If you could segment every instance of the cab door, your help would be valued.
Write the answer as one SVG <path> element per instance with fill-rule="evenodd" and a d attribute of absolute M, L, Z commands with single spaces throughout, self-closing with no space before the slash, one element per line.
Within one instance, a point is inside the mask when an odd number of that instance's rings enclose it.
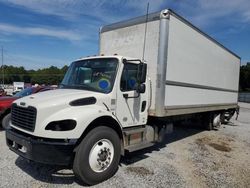
<path fill-rule="evenodd" d="M 138 79 L 139 69 L 139 64 L 137 63 L 127 62 L 123 64 L 123 69 L 122 74 L 120 80 L 120 88 L 117 89 L 117 102 L 116 115 L 123 127 L 126 127 L 146 124 L 147 120 L 147 105 L 148 107 L 147 100 L 147 92 L 141 93 L 137 93 L 136 89 L 139 83 Z"/>

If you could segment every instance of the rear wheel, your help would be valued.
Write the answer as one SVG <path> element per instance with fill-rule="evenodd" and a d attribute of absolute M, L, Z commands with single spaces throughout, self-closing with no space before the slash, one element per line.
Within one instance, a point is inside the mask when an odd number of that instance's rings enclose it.
<path fill-rule="evenodd" d="M 236 111 L 234 108 L 233 110 L 229 110 L 222 113 L 221 116 L 221 122 L 224 124 L 230 123 L 229 122 L 231 118 L 232 118 Z"/>
<path fill-rule="evenodd" d="M 205 123 L 205 126 L 206 130 L 210 130 L 219 129 L 221 125 L 221 117 L 220 113 L 207 113 L 202 116 L 202 121 L 204 125 Z"/>
<path fill-rule="evenodd" d="M 101 182 L 113 176 L 117 171 L 120 158 L 121 145 L 120 144 L 120 139 L 117 133 L 113 129 L 103 126 L 95 128 L 89 132 L 80 144 L 76 154 L 73 166 L 73 170 L 75 174 L 84 184 L 93 185 Z"/>

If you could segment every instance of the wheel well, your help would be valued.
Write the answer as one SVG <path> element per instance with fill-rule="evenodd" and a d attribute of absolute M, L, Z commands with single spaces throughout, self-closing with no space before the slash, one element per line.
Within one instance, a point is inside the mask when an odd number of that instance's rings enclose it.
<path fill-rule="evenodd" d="M 120 126 L 116 120 L 109 116 L 104 116 L 100 117 L 91 122 L 88 126 L 84 131 L 80 138 L 78 140 L 76 144 L 76 149 L 86 135 L 93 129 L 99 126 L 106 126 L 110 128 L 111 128 L 116 131 L 120 139 L 121 139 L 122 153 L 123 155 L 123 136 L 122 131 Z"/>

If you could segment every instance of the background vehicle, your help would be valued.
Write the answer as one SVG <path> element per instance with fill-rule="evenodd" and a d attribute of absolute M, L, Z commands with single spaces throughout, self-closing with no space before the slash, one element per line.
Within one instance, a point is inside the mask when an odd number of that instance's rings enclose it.
<path fill-rule="evenodd" d="M 24 89 L 24 82 L 13 82 L 13 95 L 14 95 L 18 92 Z"/>
<path fill-rule="evenodd" d="M 1 124 L 2 126 L 7 124 L 6 122 L 9 118 L 11 110 L 11 105 L 13 101 L 19 98 L 27 96 L 38 92 L 50 90 L 50 88 L 48 87 L 43 87 L 37 86 L 39 87 L 30 87 L 18 92 L 14 95 L 12 96 L 6 96 L 0 97 L 0 118 Z"/>
<path fill-rule="evenodd" d="M 6 131 L 7 144 L 11 150 L 27 159 L 48 164 L 72 165 L 75 175 L 85 183 L 91 185 L 96 184 L 109 178 L 115 173 L 118 168 L 120 156 L 133 151 L 148 147 L 162 140 L 166 133 L 172 132 L 174 122 L 194 118 L 200 121 L 209 129 L 219 126 L 226 113 L 231 115 L 236 111 L 237 105 L 240 58 L 222 45 L 195 27 L 183 18 L 168 9 L 160 12 L 103 27 L 100 33 L 100 53 L 105 55 L 84 58 L 77 60 L 71 64 L 61 84 L 61 89 L 44 93 L 37 93 L 31 97 L 25 97 L 15 101 L 12 106 L 10 129 Z M 117 53 L 122 56 L 113 55 Z"/>
<path fill-rule="evenodd" d="M 0 97 L 5 96 L 6 96 L 6 93 L 4 89 L 2 88 L 0 88 Z"/>

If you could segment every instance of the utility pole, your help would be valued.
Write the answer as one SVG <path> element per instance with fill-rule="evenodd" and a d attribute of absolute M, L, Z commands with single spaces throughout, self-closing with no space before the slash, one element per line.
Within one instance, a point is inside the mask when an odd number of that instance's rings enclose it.
<path fill-rule="evenodd" d="M 3 89 L 4 87 L 4 65 L 3 52 L 3 46 L 2 49 L 2 79 Z"/>

